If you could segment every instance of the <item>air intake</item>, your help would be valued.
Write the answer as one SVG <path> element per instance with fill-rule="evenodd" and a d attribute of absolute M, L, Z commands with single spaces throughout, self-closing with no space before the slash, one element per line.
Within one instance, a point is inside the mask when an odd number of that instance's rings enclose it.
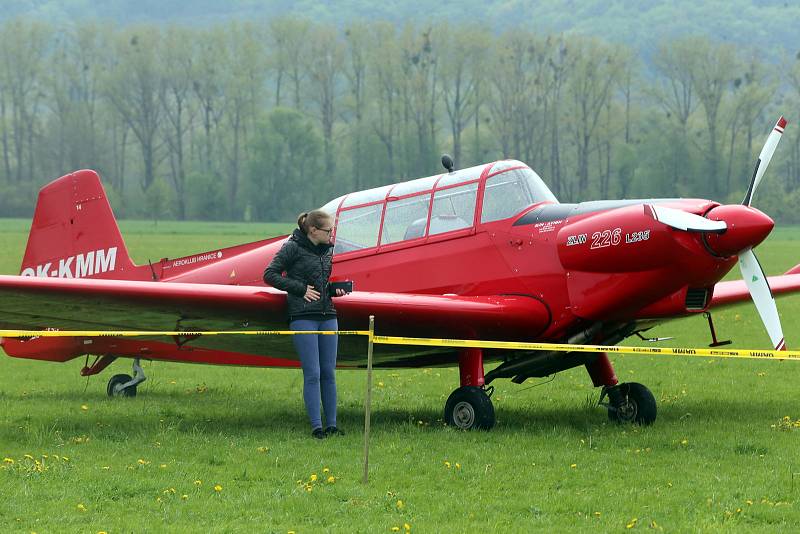
<path fill-rule="evenodd" d="M 708 303 L 709 291 L 705 288 L 689 288 L 686 295 L 685 304 L 686 309 L 690 311 L 701 311 L 705 309 Z"/>

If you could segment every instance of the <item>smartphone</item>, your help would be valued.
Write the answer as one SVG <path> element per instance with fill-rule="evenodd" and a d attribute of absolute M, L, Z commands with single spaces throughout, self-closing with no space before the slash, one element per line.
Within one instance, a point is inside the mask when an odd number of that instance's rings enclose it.
<path fill-rule="evenodd" d="M 345 290 L 345 293 L 351 293 L 353 290 L 353 281 L 348 280 L 348 281 L 329 282 L 328 287 L 329 291 L 332 293 L 339 289 Z"/>

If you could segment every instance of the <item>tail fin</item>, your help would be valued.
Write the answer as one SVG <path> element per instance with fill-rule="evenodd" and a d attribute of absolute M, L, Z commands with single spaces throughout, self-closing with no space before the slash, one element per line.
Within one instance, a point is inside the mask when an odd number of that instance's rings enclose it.
<path fill-rule="evenodd" d="M 137 267 L 132 263 L 106 196 L 105 191 L 96 172 L 89 170 L 82 170 L 62 177 L 45 186 L 40 190 L 20 275 L 26 276 L 73 278 L 93 278 L 143 280 L 150 278 L 147 267 Z"/>

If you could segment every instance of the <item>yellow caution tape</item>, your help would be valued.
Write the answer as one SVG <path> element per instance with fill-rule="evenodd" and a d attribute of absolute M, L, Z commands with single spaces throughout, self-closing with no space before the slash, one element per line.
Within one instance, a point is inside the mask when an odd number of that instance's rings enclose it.
<path fill-rule="evenodd" d="M 311 334 L 334 335 L 357 335 L 368 336 L 370 331 L 291 331 L 277 330 L 271 331 L 267 330 L 239 331 L 65 331 L 55 330 L 33 331 L 11 330 L 0 330 L 0 337 L 11 338 L 56 337 L 127 337 L 160 336 L 198 337 L 203 336 L 230 335 L 300 335 Z"/>
<path fill-rule="evenodd" d="M 581 345 L 550 343 L 491 341 L 471 340 L 399 337 L 373 335 L 374 344 L 455 347 L 453 348 L 476 348 L 566 352 L 600 352 L 624 354 L 666 355 L 683 356 L 784 360 L 800 360 L 800 351 L 786 351 L 743 349 L 644 347 L 627 346 Z M 71 331 L 49 330 L 40 331 L 0 330 L 0 337 L 12 338 L 59 337 L 151 337 L 157 336 L 192 337 L 228 335 L 302 335 L 309 334 L 370 336 L 369 330 L 316 331 L 261 330 L 243 331 Z"/>
<path fill-rule="evenodd" d="M 560 344 L 546 343 L 512 342 L 444 339 L 379 336 L 375 335 L 372 341 L 377 344 L 405 345 L 440 346 L 451 347 L 468 348 L 517 349 L 535 351 L 577 352 L 595 352 L 666 355 L 731 358 L 770 359 L 782 360 L 787 359 L 793 359 L 800 360 L 800 351 L 755 350 L 751 349 L 722 349 L 647 347 Z"/>

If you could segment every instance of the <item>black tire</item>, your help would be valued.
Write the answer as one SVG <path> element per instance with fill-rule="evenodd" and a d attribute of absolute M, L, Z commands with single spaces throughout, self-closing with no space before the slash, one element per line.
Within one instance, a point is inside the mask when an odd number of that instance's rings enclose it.
<path fill-rule="evenodd" d="M 493 405 L 490 399 L 483 389 L 475 386 L 462 386 L 454 391 L 448 399 L 445 406 L 444 419 L 447 425 L 464 430 L 470 430 L 474 429 L 487 430 L 491 429 L 495 423 L 495 414 Z"/>
<path fill-rule="evenodd" d="M 649 389 L 643 385 L 638 383 L 625 383 L 617 386 L 620 390 L 621 402 L 620 406 L 609 407 L 608 412 L 608 416 L 610 420 L 620 423 L 633 423 L 645 426 L 652 424 L 656 420 L 657 414 L 657 406 L 655 398 Z"/>
<path fill-rule="evenodd" d="M 117 387 L 132 380 L 132 377 L 126 374 L 118 374 L 113 376 L 112 376 L 107 385 L 107 393 L 109 397 L 135 397 L 137 388 L 136 385 L 127 387 L 128 388 L 120 389 Z"/>

